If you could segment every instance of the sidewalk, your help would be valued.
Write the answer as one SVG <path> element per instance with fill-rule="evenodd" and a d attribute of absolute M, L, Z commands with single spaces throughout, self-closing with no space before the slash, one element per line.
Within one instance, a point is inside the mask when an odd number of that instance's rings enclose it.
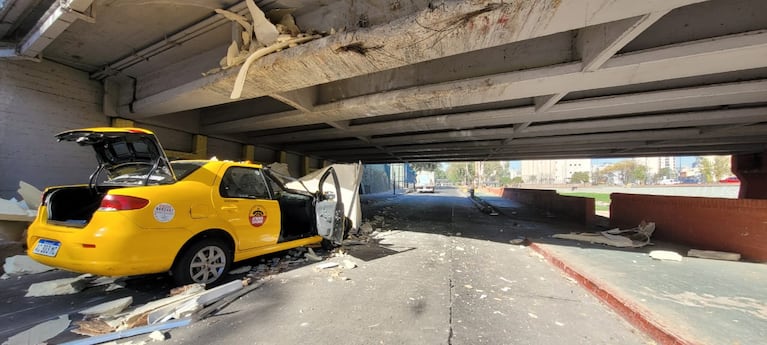
<path fill-rule="evenodd" d="M 551 233 L 594 231 L 553 222 L 551 226 L 530 231 L 524 234 L 532 243 L 530 247 L 543 255 L 546 259 L 569 275 L 636 326 L 663 344 L 763 344 L 767 338 L 767 265 L 747 262 L 733 262 L 684 257 L 681 262 L 652 260 L 647 254 L 652 250 L 672 250 L 684 256 L 689 248 L 663 243 L 636 249 L 623 249 L 574 241 L 550 238 Z M 496 197 L 481 197 L 498 209 L 503 216 L 514 218 L 518 216 L 532 217 L 536 212 L 515 202 Z"/>

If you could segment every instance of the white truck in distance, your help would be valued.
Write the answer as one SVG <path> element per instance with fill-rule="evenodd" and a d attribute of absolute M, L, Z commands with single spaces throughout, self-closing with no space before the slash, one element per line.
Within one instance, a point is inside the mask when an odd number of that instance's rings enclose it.
<path fill-rule="evenodd" d="M 421 192 L 425 192 L 434 193 L 435 187 L 435 175 L 433 171 L 418 171 L 416 175 L 416 191 L 420 193 Z"/>

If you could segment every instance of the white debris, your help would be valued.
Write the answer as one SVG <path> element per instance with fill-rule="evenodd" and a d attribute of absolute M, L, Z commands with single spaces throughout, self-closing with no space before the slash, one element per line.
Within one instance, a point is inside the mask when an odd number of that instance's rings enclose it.
<path fill-rule="evenodd" d="M 3 345 L 18 345 L 43 344 L 47 340 L 54 337 L 68 328 L 70 321 L 67 315 L 61 315 L 59 318 L 39 324 L 23 332 L 17 334 L 9 338 Z"/>
<path fill-rule="evenodd" d="M 537 315 L 532 313 L 528 313 L 529 317 L 536 319 L 539 317 Z"/>
<path fill-rule="evenodd" d="M 246 265 L 248 266 L 243 266 L 241 267 L 230 271 L 229 274 L 232 275 L 240 274 L 249 272 L 251 270 L 252 266 Z"/>
<path fill-rule="evenodd" d="M 312 261 L 322 261 L 323 259 L 314 252 L 312 248 L 308 248 L 308 252 L 304 254 L 305 258 Z"/>
<path fill-rule="evenodd" d="M 149 338 L 153 340 L 154 341 L 165 341 L 167 338 L 167 334 L 160 331 L 154 331 L 149 334 Z"/>
<path fill-rule="evenodd" d="M 127 297 L 103 303 L 86 309 L 79 312 L 80 314 L 87 315 L 111 316 L 119 313 L 132 304 L 133 300 L 132 296 Z"/>
<path fill-rule="evenodd" d="M 27 204 L 29 209 L 38 209 L 42 201 L 42 191 L 31 185 L 23 181 L 20 181 L 19 184 L 18 194 L 22 197 L 23 201 Z"/>
<path fill-rule="evenodd" d="M 67 278 L 41 282 L 32 284 L 25 295 L 25 297 L 36 297 L 47 296 L 64 295 L 78 293 L 88 285 L 87 279 L 92 276 L 89 274 L 85 274 L 74 278 Z"/>
<path fill-rule="evenodd" d="M 0 214 L 10 215 L 27 216 L 29 215 L 28 211 L 20 206 L 19 202 L 14 197 L 10 200 L 2 199 L 0 197 Z"/>
<path fill-rule="evenodd" d="M 464 249 L 465 248 L 458 246 L 454 248 L 458 251 L 464 251 Z"/>
<path fill-rule="evenodd" d="M 319 264 L 315 267 L 318 269 L 327 269 L 337 267 L 339 266 L 339 264 L 335 262 L 327 262 L 325 263 Z"/>
<path fill-rule="evenodd" d="M 654 250 L 649 253 L 650 257 L 656 260 L 677 261 L 682 261 L 682 256 L 676 252 L 660 250 Z"/>
<path fill-rule="evenodd" d="M 343 260 L 343 267 L 346 269 L 353 269 L 357 267 L 357 264 L 354 262 L 350 260 Z"/>
<path fill-rule="evenodd" d="M 3 268 L 6 273 L 10 275 L 21 275 L 34 274 L 52 270 L 55 268 L 41 264 L 33 260 L 29 257 L 25 255 L 18 255 L 6 258 Z"/>

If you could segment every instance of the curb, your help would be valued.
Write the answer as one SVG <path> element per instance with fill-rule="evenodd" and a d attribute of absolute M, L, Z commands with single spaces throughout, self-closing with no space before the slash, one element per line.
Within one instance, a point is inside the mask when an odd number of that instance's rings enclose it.
<path fill-rule="evenodd" d="M 582 286 L 601 301 L 609 306 L 617 313 L 635 327 L 642 331 L 652 338 L 660 344 L 669 345 L 692 345 L 696 343 L 683 339 L 669 330 L 653 321 L 649 316 L 644 313 L 642 309 L 620 298 L 608 290 L 602 287 L 595 281 L 580 273 L 550 252 L 535 243 L 530 243 L 529 247 L 543 256 L 546 260 L 569 276 L 574 279 Z"/>

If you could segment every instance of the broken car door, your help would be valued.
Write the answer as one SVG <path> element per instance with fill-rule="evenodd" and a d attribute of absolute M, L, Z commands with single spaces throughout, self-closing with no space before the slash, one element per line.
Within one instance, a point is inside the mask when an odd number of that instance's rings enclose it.
<path fill-rule="evenodd" d="M 331 241 L 336 244 L 340 244 L 343 240 L 344 224 L 344 206 L 343 206 L 341 190 L 337 175 L 333 168 L 329 168 L 322 176 L 319 181 L 316 208 L 317 230 L 320 236 Z"/>

